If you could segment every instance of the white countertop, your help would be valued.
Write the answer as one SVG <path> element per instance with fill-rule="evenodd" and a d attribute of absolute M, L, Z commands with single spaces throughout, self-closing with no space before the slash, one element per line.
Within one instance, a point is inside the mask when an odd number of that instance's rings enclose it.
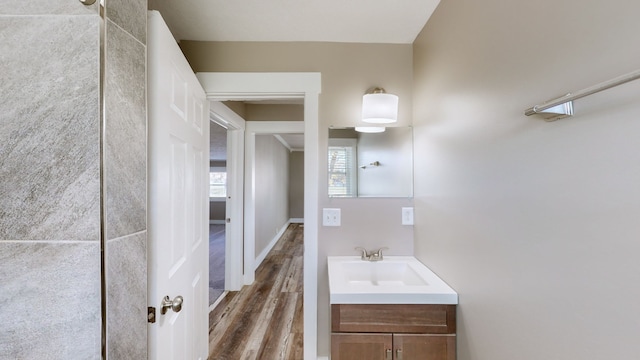
<path fill-rule="evenodd" d="M 362 261 L 360 256 L 328 256 L 328 263 L 330 294 L 330 304 L 458 304 L 458 294 L 426 266 L 412 256 L 384 256 L 384 260 L 377 262 Z"/>

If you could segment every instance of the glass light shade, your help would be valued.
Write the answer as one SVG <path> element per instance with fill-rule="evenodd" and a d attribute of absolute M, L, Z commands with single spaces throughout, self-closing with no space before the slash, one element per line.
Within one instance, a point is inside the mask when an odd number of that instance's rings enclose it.
<path fill-rule="evenodd" d="M 362 111 L 362 120 L 365 122 L 379 124 L 392 123 L 397 122 L 398 106 L 398 96 L 393 94 L 381 93 L 374 93 L 372 94 L 366 94 L 363 96 Z"/>
<path fill-rule="evenodd" d="M 363 126 L 357 126 L 356 128 L 355 126 L 355 131 L 365 133 L 380 133 L 385 131 L 385 127 L 364 126 Z"/>

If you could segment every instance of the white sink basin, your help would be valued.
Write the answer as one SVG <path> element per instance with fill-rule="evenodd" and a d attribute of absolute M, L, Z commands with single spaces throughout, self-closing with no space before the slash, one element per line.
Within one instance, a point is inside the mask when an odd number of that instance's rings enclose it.
<path fill-rule="evenodd" d="M 362 261 L 359 256 L 329 256 L 328 262 L 330 293 L 330 303 L 335 304 L 452 304 L 458 304 L 458 294 L 429 269 L 414 257 L 410 256 L 385 256 L 384 260 L 376 262 Z"/>

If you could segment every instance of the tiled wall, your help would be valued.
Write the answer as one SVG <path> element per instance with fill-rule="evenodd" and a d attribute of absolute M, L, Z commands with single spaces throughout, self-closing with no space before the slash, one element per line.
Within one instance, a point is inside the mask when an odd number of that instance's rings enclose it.
<path fill-rule="evenodd" d="M 105 140 L 104 149 L 106 268 L 107 310 L 107 359 L 147 359 L 146 319 L 147 315 L 146 218 L 146 125 L 146 40 L 147 0 L 107 0 L 105 12 L 106 19 L 105 78 Z"/>
<path fill-rule="evenodd" d="M 107 341 L 109 358 L 146 358 L 146 64 L 146 1 L 107 0 L 107 7 L 104 96 L 106 109 L 105 116 L 103 183 L 101 183 L 100 51 L 101 47 L 100 28 L 102 24 L 97 5 L 85 6 L 77 0 L 1 0 L 0 5 L 0 142 L 0 325 L 0 359 L 101 359 L 101 236 L 106 239 Z M 101 220 L 101 194 L 104 194 L 104 216 Z"/>
<path fill-rule="evenodd" d="M 99 48 L 100 20 L 95 6 L 88 7 L 73 1 L 34 1 L 2 0 L 0 4 L 0 68 L 2 73 L 0 104 L 0 325 L 0 359 L 99 359 L 101 344 L 100 252 L 100 115 Z"/>

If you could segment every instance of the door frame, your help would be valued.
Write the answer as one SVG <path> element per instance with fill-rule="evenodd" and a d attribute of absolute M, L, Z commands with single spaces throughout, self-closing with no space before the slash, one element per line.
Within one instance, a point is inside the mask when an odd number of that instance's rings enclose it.
<path fill-rule="evenodd" d="M 230 198 L 229 211 L 224 218 L 232 220 L 226 223 L 225 230 L 225 291 L 239 291 L 244 284 L 243 267 L 244 210 L 244 193 L 243 189 L 244 177 L 244 152 L 245 120 L 219 101 L 210 101 L 210 120 L 227 129 L 227 170 L 228 178 L 239 180 L 227 183 L 227 202 Z"/>
<path fill-rule="evenodd" d="M 304 139 L 305 143 L 304 168 L 305 187 L 304 192 L 304 238 L 305 248 L 303 260 L 304 272 L 304 294 L 303 298 L 304 308 L 304 359 L 317 359 L 317 337 L 318 251 L 318 228 L 319 150 L 319 95 L 321 91 L 321 73 L 237 73 L 203 72 L 196 74 L 210 101 L 233 100 L 244 100 L 285 99 L 300 98 L 304 100 Z M 256 201 L 247 197 L 244 201 Z"/>

